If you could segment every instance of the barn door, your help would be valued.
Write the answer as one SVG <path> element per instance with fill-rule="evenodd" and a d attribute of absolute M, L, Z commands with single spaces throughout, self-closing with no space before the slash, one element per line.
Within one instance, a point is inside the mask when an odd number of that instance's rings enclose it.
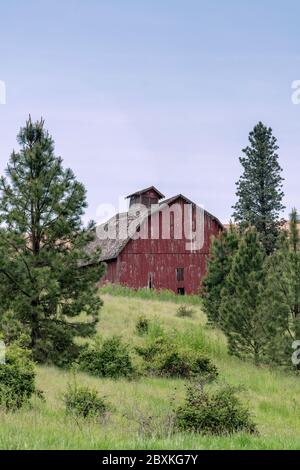
<path fill-rule="evenodd" d="M 149 273 L 148 276 L 148 288 L 151 289 L 153 288 L 153 273 Z"/>

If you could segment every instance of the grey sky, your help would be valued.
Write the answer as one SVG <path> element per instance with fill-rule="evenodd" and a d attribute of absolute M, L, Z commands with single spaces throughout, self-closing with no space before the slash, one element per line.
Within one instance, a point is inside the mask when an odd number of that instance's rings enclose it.
<path fill-rule="evenodd" d="M 291 82 L 300 78 L 300 35 L 299 24 L 300 4 L 296 1 L 274 2 L 270 0 L 239 1 L 163 0 L 139 1 L 129 0 L 45 1 L 29 0 L 22 2 L 12 0 L 1 7 L 0 50 L 0 80 L 5 80 L 7 91 L 6 105 L 0 105 L 0 167 L 2 171 L 12 149 L 17 147 L 15 136 L 29 113 L 36 119 L 42 115 L 56 143 L 56 150 L 87 187 L 89 207 L 86 218 L 96 218 L 97 205 L 104 203 L 118 204 L 118 197 L 153 184 L 167 196 L 182 193 L 202 205 L 224 222 L 228 221 L 235 198 L 235 183 L 240 173 L 238 158 L 247 141 L 248 133 L 259 119 L 272 127 L 280 145 L 280 162 L 284 169 L 287 213 L 292 206 L 299 206 L 300 107 L 291 103 Z"/>

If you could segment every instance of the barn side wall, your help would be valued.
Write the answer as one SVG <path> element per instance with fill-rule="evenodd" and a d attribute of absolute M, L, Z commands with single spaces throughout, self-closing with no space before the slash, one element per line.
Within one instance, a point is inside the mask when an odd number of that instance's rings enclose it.
<path fill-rule="evenodd" d="M 186 294 L 193 294 L 199 291 L 201 280 L 205 271 L 206 255 L 180 254 L 167 254 L 162 257 L 160 254 L 154 253 L 141 254 L 123 253 L 120 258 L 119 282 L 133 288 L 145 287 L 149 286 L 149 278 L 151 275 L 151 283 L 153 288 L 158 289 L 168 289 L 177 293 L 179 288 L 184 288 Z M 184 268 L 184 281 L 177 281 L 176 276 L 176 271 L 177 267 Z"/>
<path fill-rule="evenodd" d="M 113 260 L 105 261 L 106 269 L 104 276 L 101 279 L 99 285 L 102 285 L 109 282 L 110 283 L 120 283 L 117 268 L 118 262 L 117 258 Z"/>
<path fill-rule="evenodd" d="M 220 226 L 216 220 L 205 213 L 204 224 L 204 243 L 202 249 L 197 251 L 191 252 L 186 249 L 187 240 L 183 238 L 179 240 L 174 239 L 162 239 L 161 226 L 163 220 L 160 220 L 160 228 L 159 239 L 155 240 L 151 239 L 138 239 L 129 241 L 116 260 L 108 262 L 107 267 L 107 273 L 103 281 L 123 284 L 133 288 L 149 287 L 149 282 L 151 282 L 152 287 L 158 289 L 168 289 L 177 293 L 179 288 L 184 288 L 186 294 L 195 294 L 199 292 L 201 282 L 206 271 L 206 260 L 210 250 L 211 240 L 212 236 L 218 236 L 220 232 Z M 184 268 L 184 281 L 177 281 L 176 268 Z M 151 222 L 149 218 L 149 235 L 151 232 Z M 171 228 L 171 235 L 175 235 L 174 234 Z"/>

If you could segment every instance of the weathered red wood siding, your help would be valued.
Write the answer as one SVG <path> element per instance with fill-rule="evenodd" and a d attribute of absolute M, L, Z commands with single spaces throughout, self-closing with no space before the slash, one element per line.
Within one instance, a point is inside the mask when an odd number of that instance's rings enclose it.
<path fill-rule="evenodd" d="M 185 238 L 179 239 L 162 239 L 161 226 L 161 219 L 160 222 L 160 230 L 159 239 L 142 239 L 130 240 L 125 247 L 116 260 L 108 262 L 106 275 L 103 279 L 104 282 L 120 283 L 133 288 L 148 287 L 149 275 L 151 273 L 153 288 L 162 289 L 168 289 L 177 293 L 179 288 L 183 287 L 186 294 L 194 294 L 198 292 L 201 285 L 201 281 L 206 271 L 206 258 L 210 251 L 211 240 L 212 236 L 218 236 L 220 232 L 221 228 L 218 222 L 205 212 L 204 223 L 204 244 L 201 250 L 195 252 L 187 251 L 186 246 L 187 240 Z M 184 280 L 180 282 L 177 281 L 176 274 L 176 268 L 184 268 Z M 151 229 L 150 218 L 149 220 L 149 234 Z M 185 204 L 182 200 L 180 204 Z"/>
<path fill-rule="evenodd" d="M 101 280 L 100 284 L 102 284 L 106 282 L 113 283 L 120 283 L 117 270 L 117 259 L 113 259 L 115 260 L 106 261 L 106 270 L 105 274 Z"/>

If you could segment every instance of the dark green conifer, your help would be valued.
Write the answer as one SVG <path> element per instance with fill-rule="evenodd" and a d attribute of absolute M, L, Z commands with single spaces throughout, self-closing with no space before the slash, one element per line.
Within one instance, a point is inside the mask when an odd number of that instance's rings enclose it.
<path fill-rule="evenodd" d="M 278 161 L 278 150 L 277 141 L 272 132 L 272 129 L 264 126 L 260 121 L 249 135 L 249 145 L 243 150 L 244 156 L 240 157 L 240 162 L 243 168 L 243 173 L 237 183 L 237 190 L 236 194 L 238 199 L 234 207 L 234 219 L 240 226 L 242 231 L 248 226 L 256 228 L 267 254 L 272 253 L 276 245 L 278 239 L 280 224 L 280 214 L 284 207 L 282 203 L 283 196 L 282 185 L 281 168 Z"/>
<path fill-rule="evenodd" d="M 274 337 L 274 342 L 273 349 L 269 355 L 275 362 L 291 364 L 292 345 L 293 341 L 300 339 L 300 240 L 298 226 L 299 219 L 296 209 L 293 209 L 290 216 L 289 226 L 289 230 L 282 233 L 277 248 L 273 254 L 268 260 L 267 265 L 268 271 L 264 307 L 272 313 L 272 321 L 275 326 L 281 326 Z"/>
<path fill-rule="evenodd" d="M 237 231 L 231 224 L 229 230 L 224 231 L 219 238 L 214 238 L 212 242 L 211 251 L 207 264 L 207 272 L 203 281 L 202 296 L 204 309 L 210 323 L 216 326 L 221 326 L 220 310 L 221 298 L 221 292 L 227 276 L 230 271 L 233 257 L 238 248 L 239 240 L 239 236 Z"/>
<path fill-rule="evenodd" d="M 8 311 L 12 311 L 15 318 L 30 335 L 30 345 L 37 360 L 64 363 L 66 355 L 75 353 L 77 349 L 74 342 L 75 336 L 85 336 L 94 333 L 101 303 L 97 294 L 95 284 L 103 274 L 103 267 L 99 262 L 99 253 L 88 254 L 87 244 L 93 237 L 93 224 L 84 229 L 81 218 L 86 206 L 86 192 L 84 186 L 77 181 L 72 171 L 63 168 L 61 158 L 55 156 L 53 139 L 45 129 L 43 120 L 35 123 L 30 118 L 19 132 L 18 139 L 20 150 L 12 153 L 6 171 L 6 177 L 0 178 L 0 268 L 1 284 L 0 317 Z M 79 315 L 83 315 L 84 321 L 75 320 Z"/>
<path fill-rule="evenodd" d="M 233 260 L 231 269 L 226 279 L 224 287 L 221 294 L 222 300 L 220 309 L 222 318 L 222 327 L 228 339 L 229 352 L 232 354 L 242 358 L 252 358 L 257 365 L 263 357 L 268 335 L 268 320 L 262 313 L 261 304 L 265 283 L 265 254 L 257 233 L 254 229 L 248 229 L 245 233 Z"/>

